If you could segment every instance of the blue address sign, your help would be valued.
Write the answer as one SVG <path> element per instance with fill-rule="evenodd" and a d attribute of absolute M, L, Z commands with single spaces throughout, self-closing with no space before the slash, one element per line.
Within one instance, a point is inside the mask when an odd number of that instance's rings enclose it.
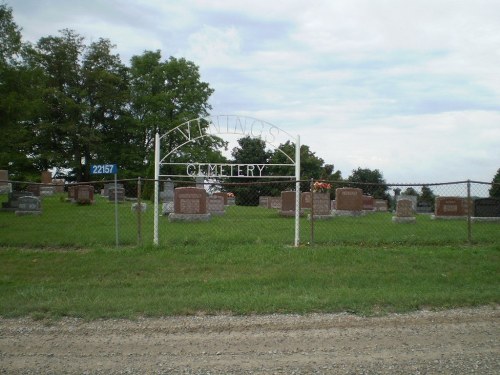
<path fill-rule="evenodd" d="M 91 165 L 90 173 L 93 174 L 117 174 L 117 169 L 118 169 L 116 164 L 103 164 L 99 165 Z"/>

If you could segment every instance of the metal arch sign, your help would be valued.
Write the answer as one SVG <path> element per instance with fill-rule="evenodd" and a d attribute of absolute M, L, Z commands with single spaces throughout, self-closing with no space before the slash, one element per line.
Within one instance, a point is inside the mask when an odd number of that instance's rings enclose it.
<path fill-rule="evenodd" d="M 250 117 L 234 115 L 217 115 L 202 117 L 188 121 L 170 130 L 161 136 L 156 132 L 155 139 L 155 164 L 154 213 L 154 244 L 158 246 L 159 184 L 159 177 L 194 177 L 201 175 L 208 177 L 271 178 L 290 178 L 295 177 L 296 185 L 295 241 L 295 246 L 299 246 L 300 169 L 300 136 L 295 137 L 274 125 L 267 122 Z M 201 138 L 224 134 L 229 135 L 238 135 L 244 137 L 259 138 L 282 153 L 290 163 L 282 164 L 228 164 L 206 163 L 171 163 L 165 162 L 170 155 L 176 152 L 184 146 Z M 175 134 L 181 137 L 181 143 L 172 149 L 166 155 L 161 156 L 161 139 L 171 134 Z M 266 176 L 262 171 L 268 166 L 290 167 L 295 169 L 295 175 L 281 176 Z M 160 165 L 186 165 L 186 173 L 182 175 L 160 175 Z M 278 147 L 284 136 L 286 140 L 295 140 L 295 157 L 293 158 Z"/>
<path fill-rule="evenodd" d="M 188 121 L 170 130 L 158 138 L 159 140 L 171 134 L 176 134 L 181 136 L 183 142 L 172 149 L 160 159 L 160 163 L 164 165 L 164 160 L 173 153 L 174 153 L 185 145 L 204 137 L 208 137 L 216 135 L 236 135 L 244 137 L 259 138 L 277 149 L 284 154 L 291 164 L 295 163 L 295 159 L 282 151 L 278 146 L 282 141 L 291 139 L 297 142 L 297 138 L 274 125 L 265 121 L 256 119 L 251 117 L 231 115 L 218 115 L 216 116 L 209 116 Z"/>

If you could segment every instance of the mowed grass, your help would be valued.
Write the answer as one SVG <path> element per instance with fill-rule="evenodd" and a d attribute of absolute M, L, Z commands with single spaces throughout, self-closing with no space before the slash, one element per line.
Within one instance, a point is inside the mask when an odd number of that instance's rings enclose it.
<path fill-rule="evenodd" d="M 391 214 L 374 214 L 359 218 L 336 218 L 330 221 L 316 222 L 314 228 L 314 245 L 308 246 L 310 227 L 306 218 L 301 221 L 301 247 L 293 248 L 294 220 L 279 217 L 275 211 L 256 207 L 229 207 L 224 217 L 214 217 L 209 223 L 169 223 L 163 216 L 160 221 L 160 247 L 152 246 L 152 208 L 141 217 L 144 246 L 137 246 L 137 215 L 130 210 L 130 202 L 119 205 L 120 247 L 114 247 L 114 205 L 99 198 L 94 206 L 76 206 L 54 197 L 44 199 L 42 216 L 18 217 L 12 213 L 0 212 L 0 317 L 31 316 L 35 318 L 81 317 L 86 319 L 194 314 L 242 314 L 340 312 L 347 311 L 365 315 L 410 311 L 423 308 L 438 309 L 489 304 L 496 306 L 500 299 L 499 266 L 500 245 L 498 223 L 473 224 L 475 244 L 467 244 L 467 223 L 463 221 L 433 221 L 427 216 L 418 216 L 415 225 L 398 225 L 391 222 Z"/>
<path fill-rule="evenodd" d="M 500 247 L 496 245 L 466 247 L 446 246 L 431 246 L 417 247 L 399 246 L 381 247 L 323 246 L 295 248 L 289 246 L 253 245 L 176 246 L 169 248 L 129 248 L 125 249 L 103 248 L 65 251 L 1 248 L 0 253 L 0 316 L 7 317 L 29 316 L 36 318 L 55 318 L 65 316 L 81 317 L 85 319 L 196 314 L 243 314 L 341 312 L 346 311 L 364 315 L 382 314 L 388 312 L 404 312 L 424 308 L 438 309 L 489 304 L 498 305 L 500 296 L 499 273 Z"/>

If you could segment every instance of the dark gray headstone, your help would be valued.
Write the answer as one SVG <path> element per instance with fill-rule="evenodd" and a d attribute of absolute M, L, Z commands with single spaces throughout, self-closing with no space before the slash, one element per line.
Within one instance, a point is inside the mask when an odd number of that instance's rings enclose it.
<path fill-rule="evenodd" d="M 109 193 L 108 198 L 109 201 L 115 201 L 115 195 L 116 195 L 116 200 L 118 202 L 124 202 L 125 200 L 125 189 L 122 187 L 118 187 L 115 189 L 115 188 L 114 184 L 112 187 L 109 187 L 108 192 Z M 116 194 L 115 194 L 115 190 L 116 190 L 116 193 Z"/>
<path fill-rule="evenodd" d="M 174 200 L 174 183 L 171 179 L 167 179 L 167 180 L 164 184 L 163 198 L 163 202 L 173 202 Z"/>
<path fill-rule="evenodd" d="M 41 203 L 40 199 L 34 196 L 23 196 L 18 199 L 18 206 L 16 211 L 15 212 L 16 215 L 21 215 L 40 214 L 41 212 Z"/>
<path fill-rule="evenodd" d="M 480 198 L 475 200 L 474 201 L 474 217 L 500 217 L 500 199 L 492 198 Z"/>

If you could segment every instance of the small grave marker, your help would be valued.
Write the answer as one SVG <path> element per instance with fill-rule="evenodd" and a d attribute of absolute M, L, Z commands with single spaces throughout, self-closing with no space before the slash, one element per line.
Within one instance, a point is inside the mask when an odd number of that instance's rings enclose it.
<path fill-rule="evenodd" d="M 413 202 L 409 199 L 400 199 L 397 201 L 396 212 L 396 216 L 393 216 L 392 221 L 396 223 L 415 223 L 416 219 L 414 215 Z"/>
<path fill-rule="evenodd" d="M 27 215 L 41 215 L 41 204 L 40 199 L 34 196 L 23 196 L 19 197 L 17 210 L 15 212 L 16 216 Z"/>

